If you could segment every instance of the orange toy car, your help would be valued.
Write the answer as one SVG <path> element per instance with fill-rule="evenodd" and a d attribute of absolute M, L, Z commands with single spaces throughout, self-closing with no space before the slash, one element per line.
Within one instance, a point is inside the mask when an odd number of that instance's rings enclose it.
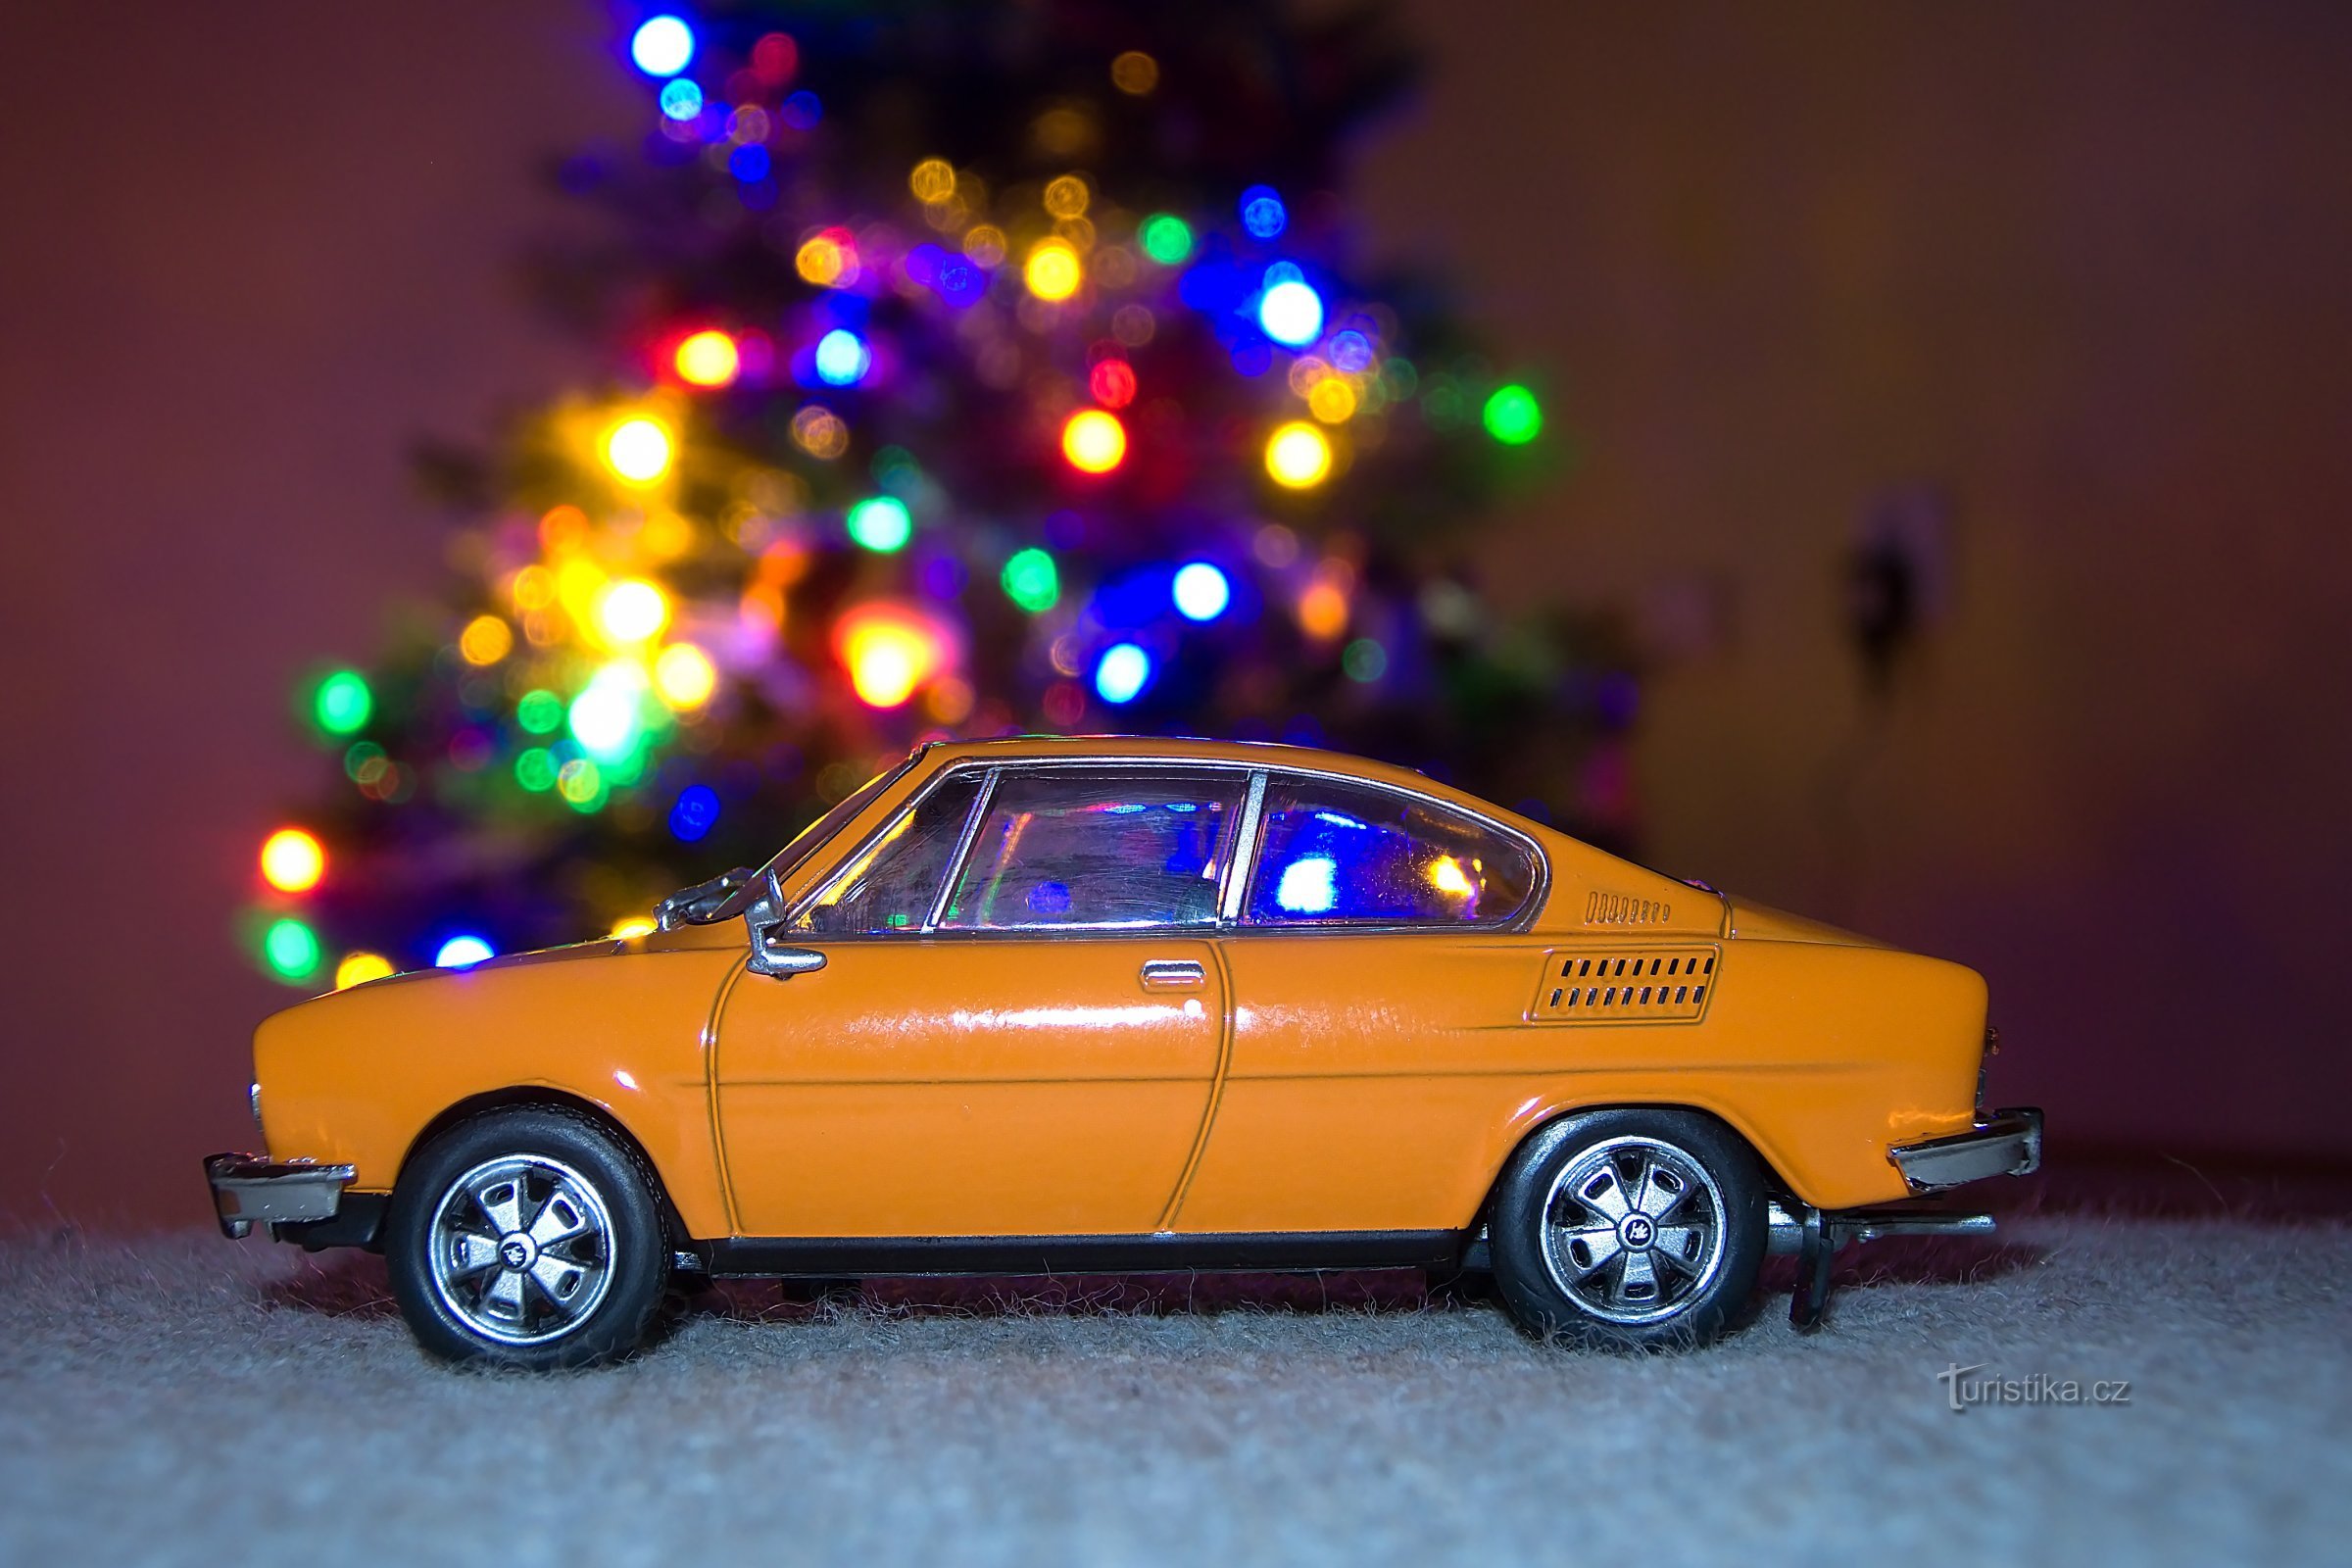
<path fill-rule="evenodd" d="M 1989 1229 L 1988 1219 L 1869 1206 L 2038 1164 L 2040 1112 L 1979 1109 L 1986 992 L 1978 974 L 1661 876 L 1406 770 L 1309 750 L 1166 739 L 1031 739 L 926 746 L 827 811 L 757 872 L 736 871 L 662 901 L 657 932 L 379 979 L 276 1013 L 256 1034 L 254 1102 L 270 1156 L 214 1155 L 207 1171 L 226 1232 L 382 1250 L 408 1322 L 434 1353 L 538 1367 L 597 1362 L 637 1347 L 671 1277 L 1422 1267 L 1486 1270 L 1529 1330 L 1613 1348 L 1706 1341 L 1744 1305 L 1768 1250 L 1802 1253 L 1795 1317 L 1818 1320 L 1837 1243 L 1898 1231 Z"/>

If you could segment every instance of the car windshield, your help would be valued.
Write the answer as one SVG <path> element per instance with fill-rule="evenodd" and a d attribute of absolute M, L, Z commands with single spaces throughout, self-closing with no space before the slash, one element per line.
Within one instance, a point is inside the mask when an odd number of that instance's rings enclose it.
<path fill-rule="evenodd" d="M 706 917 L 710 924 L 739 916 L 761 893 L 771 872 L 780 882 L 851 822 L 911 767 L 921 753 L 917 752 L 891 769 L 874 777 L 803 829 L 771 860 Z"/>

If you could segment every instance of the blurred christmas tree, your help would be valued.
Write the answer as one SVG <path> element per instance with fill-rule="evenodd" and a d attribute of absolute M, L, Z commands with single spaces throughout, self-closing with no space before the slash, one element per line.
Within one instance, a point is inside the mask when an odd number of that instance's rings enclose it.
<path fill-rule="evenodd" d="M 1034 731 L 1171 732 L 1320 743 L 1412 764 L 1605 840 L 1624 810 L 1611 743 L 1632 690 L 1609 641 L 1568 618 L 1501 626 L 1464 579 L 1465 529 L 1495 494 L 1550 466 L 1539 401 L 1479 355 L 1428 287 L 1358 275 L 1336 184 L 1346 140 L 1407 87 L 1412 66 L 1378 6 L 1300 16 L 1250 3 L 769 4 L 636 19 L 614 46 L 645 82 L 650 130 L 637 150 L 566 162 L 561 183 L 612 217 L 604 245 L 539 259 L 547 300 L 611 353 L 611 384 L 541 412 L 489 454 L 435 453 L 425 466 L 466 518 L 453 592 L 371 669 L 328 671 L 304 686 L 303 708 L 340 765 L 329 794 L 267 846 L 251 936 L 269 969 L 305 986 L 602 934 L 682 882 L 765 858 L 806 820 L 926 737 Z"/>

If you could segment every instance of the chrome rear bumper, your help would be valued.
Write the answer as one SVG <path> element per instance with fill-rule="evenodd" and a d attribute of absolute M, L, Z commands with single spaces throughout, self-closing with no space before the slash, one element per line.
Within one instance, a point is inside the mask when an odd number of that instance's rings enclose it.
<path fill-rule="evenodd" d="M 2043 1115 L 2037 1107 L 2016 1107 L 1997 1110 L 1969 1132 L 1890 1149 L 1889 1157 L 1915 1192 L 1934 1192 L 1991 1177 L 2029 1174 L 2038 1169 L 2041 1157 Z"/>
<path fill-rule="evenodd" d="M 248 1235 L 254 1224 L 305 1223 L 335 1217 L 345 1189 L 356 1177 L 356 1167 L 349 1164 L 324 1165 L 306 1162 L 274 1163 L 260 1155 L 225 1152 L 206 1157 L 204 1165 L 222 1234 L 234 1240 Z"/>

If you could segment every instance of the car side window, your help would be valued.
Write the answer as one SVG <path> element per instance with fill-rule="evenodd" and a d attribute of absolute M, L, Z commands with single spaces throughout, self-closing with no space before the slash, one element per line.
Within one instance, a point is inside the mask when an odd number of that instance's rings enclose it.
<path fill-rule="evenodd" d="M 1538 877 L 1534 854 L 1523 844 L 1466 813 L 1378 786 L 1275 774 L 1270 776 L 1263 808 L 1258 853 L 1245 908 L 1245 924 L 1252 926 L 1405 925 L 1443 927 L 1502 924 L 1525 909 Z"/>
<path fill-rule="evenodd" d="M 881 935 L 921 931 L 956 848 L 983 777 L 979 769 L 961 768 L 937 783 L 895 819 L 878 840 L 833 877 L 794 918 L 789 930 L 806 935 Z"/>
<path fill-rule="evenodd" d="M 1230 769 L 1004 768 L 940 926 L 944 930 L 992 931 L 1087 928 L 1103 929 L 1211 926 L 1217 919 L 1218 889 L 1248 775 Z"/>

